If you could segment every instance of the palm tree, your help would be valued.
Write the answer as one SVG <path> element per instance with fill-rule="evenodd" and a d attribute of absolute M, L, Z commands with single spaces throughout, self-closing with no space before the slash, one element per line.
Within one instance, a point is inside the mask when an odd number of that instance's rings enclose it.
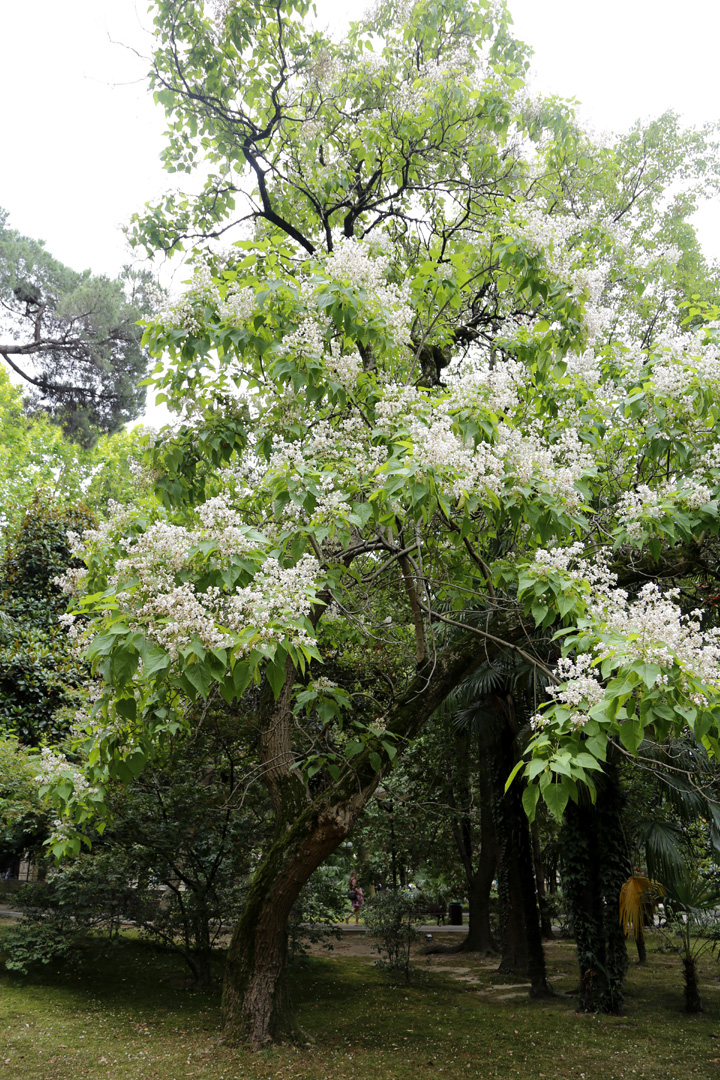
<path fill-rule="evenodd" d="M 492 847 L 497 863 L 502 956 L 500 971 L 527 973 L 531 979 L 531 996 L 543 996 L 551 993 L 547 983 L 537 900 L 544 896 L 544 880 L 540 866 L 535 864 L 533 844 L 522 800 L 522 784 L 516 781 L 506 793 L 504 784 L 525 747 L 529 720 L 539 695 L 537 668 L 526 660 L 511 654 L 480 665 L 447 702 L 446 707 L 452 717 L 457 737 L 473 741 L 478 747 L 478 779 L 486 824 L 486 834 L 475 874 L 470 874 L 466 866 L 471 899 L 482 887 L 483 895 L 476 898 L 477 906 L 488 896 L 492 873 L 487 855 L 483 859 L 483 847 Z"/>

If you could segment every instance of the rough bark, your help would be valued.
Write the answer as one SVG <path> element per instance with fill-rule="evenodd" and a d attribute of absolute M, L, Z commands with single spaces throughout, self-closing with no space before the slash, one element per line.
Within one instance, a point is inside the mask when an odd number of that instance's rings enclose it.
<path fill-rule="evenodd" d="M 371 742 L 314 801 L 292 765 L 290 699 L 295 673 L 290 669 L 278 700 L 274 701 L 268 688 L 264 693 L 259 716 L 261 758 L 275 813 L 275 839 L 254 876 L 242 916 L 236 926 L 228 954 L 223 1001 L 225 1036 L 231 1042 L 247 1040 L 254 1048 L 295 1034 L 287 987 L 287 920 L 291 907 L 313 871 L 344 840 L 390 763 L 380 738 Z M 387 714 L 386 727 L 399 746 L 414 736 L 447 695 L 485 656 L 472 636 L 458 641 L 423 665 Z M 378 755 L 383 765 L 378 772 L 369 761 Z"/>
<path fill-rule="evenodd" d="M 310 806 L 289 831 L 276 840 L 254 877 L 242 915 L 235 928 L 228 953 L 223 1002 L 226 1035 L 233 1041 L 247 1039 L 254 1048 L 295 1034 L 287 983 L 288 915 L 301 889 L 312 873 L 349 833 L 356 813 L 351 806 L 320 810 Z"/>
<path fill-rule="evenodd" d="M 699 992 L 698 976 L 696 963 L 694 957 L 685 955 L 683 960 L 685 1010 L 689 1013 L 700 1013 L 705 1011 L 701 996 Z"/>

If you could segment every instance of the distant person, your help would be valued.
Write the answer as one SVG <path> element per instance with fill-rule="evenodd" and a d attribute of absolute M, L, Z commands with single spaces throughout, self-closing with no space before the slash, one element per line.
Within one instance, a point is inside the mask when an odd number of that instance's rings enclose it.
<path fill-rule="evenodd" d="M 357 876 L 353 874 L 350 879 L 348 895 L 351 902 L 351 911 L 346 920 L 346 924 L 348 924 L 353 913 L 355 916 L 355 923 L 358 924 L 360 912 L 364 904 L 364 896 L 363 891 L 357 880 Z"/>

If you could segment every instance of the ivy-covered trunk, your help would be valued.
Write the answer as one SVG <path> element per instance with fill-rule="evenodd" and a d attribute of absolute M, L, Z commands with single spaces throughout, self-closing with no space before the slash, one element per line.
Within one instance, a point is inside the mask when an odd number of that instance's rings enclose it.
<path fill-rule="evenodd" d="M 580 971 L 579 1004 L 583 1011 L 620 1013 L 624 1001 L 623 984 L 628 961 L 624 935 L 619 920 L 619 900 L 620 890 L 629 873 L 629 861 L 623 833 L 621 816 L 624 800 L 616 767 L 611 761 L 597 784 L 597 802 L 592 806 L 589 801 L 579 804 L 570 803 L 566 811 L 562 835 L 563 891 L 569 903 Z"/>

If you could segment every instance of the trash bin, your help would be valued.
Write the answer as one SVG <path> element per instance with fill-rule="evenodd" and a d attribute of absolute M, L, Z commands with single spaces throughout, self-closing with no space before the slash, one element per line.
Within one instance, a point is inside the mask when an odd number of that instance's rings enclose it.
<path fill-rule="evenodd" d="M 459 926 L 463 925 L 462 908 L 461 903 L 449 903 L 449 917 L 450 925 Z"/>

